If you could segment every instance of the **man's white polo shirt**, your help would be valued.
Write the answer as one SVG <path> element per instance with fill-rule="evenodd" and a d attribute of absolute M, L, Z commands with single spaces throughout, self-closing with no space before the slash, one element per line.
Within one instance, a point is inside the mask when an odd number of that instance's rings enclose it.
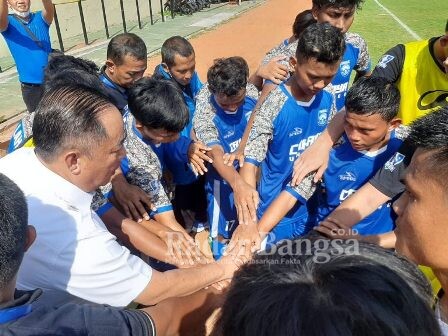
<path fill-rule="evenodd" d="M 117 243 L 116 239 L 107 229 L 99 217 L 89 208 L 94 194 L 85 192 L 45 167 L 37 158 L 32 148 L 22 148 L 5 157 L 0 160 L 0 171 L 14 181 L 22 190 L 26 197 L 29 209 L 29 224 L 36 228 L 37 237 L 34 243 L 26 253 L 18 275 L 18 288 L 29 290 L 37 288 L 64 290 L 74 295 L 93 302 L 115 306 L 125 306 L 137 297 L 145 288 L 151 279 L 152 269 L 139 258 L 130 254 L 129 250 Z"/>

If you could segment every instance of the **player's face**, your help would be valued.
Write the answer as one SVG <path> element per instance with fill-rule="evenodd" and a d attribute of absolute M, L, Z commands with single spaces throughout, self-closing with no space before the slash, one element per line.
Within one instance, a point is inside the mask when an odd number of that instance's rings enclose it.
<path fill-rule="evenodd" d="M 116 107 L 111 106 L 104 111 L 99 117 L 99 119 L 105 129 L 108 136 L 101 144 L 93 147 L 89 153 L 81 155 L 79 159 L 82 168 L 81 173 L 84 187 L 83 190 L 91 192 L 95 190 L 99 187 L 107 184 L 119 166 L 121 160 L 125 155 L 123 144 L 125 136 L 122 117 L 120 113 Z"/>
<path fill-rule="evenodd" d="M 154 144 L 158 145 L 158 144 L 174 142 L 175 141 L 179 138 L 179 132 L 173 132 L 167 131 L 163 129 L 156 129 L 143 126 L 137 122 L 136 125 L 137 129 L 139 130 L 142 135 L 144 139 L 151 141 Z"/>
<path fill-rule="evenodd" d="M 336 62 L 333 64 L 328 64 L 320 62 L 313 58 L 298 61 L 294 58 L 291 58 L 290 63 L 295 70 L 295 75 L 294 77 L 297 85 L 298 91 L 295 98 L 302 98 L 308 100 L 310 99 L 330 83 L 336 74 L 338 70 L 340 62 Z"/>
<path fill-rule="evenodd" d="M 224 110 L 230 112 L 236 112 L 241 105 L 243 105 L 245 98 L 246 93 L 246 89 L 241 89 L 236 95 L 232 96 L 228 96 L 222 93 L 214 94 L 214 97 L 217 104 Z"/>
<path fill-rule="evenodd" d="M 30 0 L 8 0 L 8 3 L 10 7 L 14 10 L 18 12 L 26 12 L 30 10 Z"/>
<path fill-rule="evenodd" d="M 448 266 L 448 260 L 446 256 L 448 252 L 448 224 L 446 215 L 448 212 L 448 196 L 445 187 L 435 180 L 427 164 L 431 152 L 425 151 L 418 149 L 415 153 L 407 170 L 404 181 L 406 186 L 406 190 L 394 204 L 393 207 L 398 216 L 396 223 L 397 227 L 395 231 L 397 237 L 396 248 L 398 252 L 408 257 L 418 264 L 429 266 L 435 269 L 446 269 Z"/>
<path fill-rule="evenodd" d="M 147 67 L 147 59 L 139 60 L 132 56 L 126 55 L 123 60 L 123 64 L 117 65 L 111 60 L 107 60 L 106 65 L 107 69 L 107 73 L 111 80 L 115 83 L 124 88 L 128 88 L 132 86 L 136 81 L 143 77 L 143 75 Z"/>
<path fill-rule="evenodd" d="M 184 57 L 178 54 L 175 55 L 174 60 L 174 65 L 168 68 L 169 73 L 175 81 L 184 86 L 189 84 L 192 78 L 195 71 L 195 55 L 194 53 L 188 57 Z"/>
<path fill-rule="evenodd" d="M 390 133 L 396 126 L 395 120 L 392 122 L 388 122 L 383 119 L 380 114 L 360 115 L 347 111 L 344 126 L 345 132 L 353 148 L 358 151 L 372 151 L 377 150 L 384 146 L 389 139 Z"/>
<path fill-rule="evenodd" d="M 341 8 L 333 7 L 329 7 L 319 8 L 313 7 L 312 11 L 313 15 L 317 22 L 322 23 L 326 22 L 337 28 L 341 30 L 342 33 L 346 33 L 349 29 L 353 22 L 355 13 L 355 7 L 339 7 Z"/>

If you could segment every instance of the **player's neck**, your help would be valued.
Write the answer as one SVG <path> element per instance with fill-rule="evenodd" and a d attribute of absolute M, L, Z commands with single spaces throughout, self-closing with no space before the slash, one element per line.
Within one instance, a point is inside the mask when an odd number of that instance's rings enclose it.
<path fill-rule="evenodd" d="M 297 101 L 304 102 L 309 102 L 314 96 L 315 95 L 310 95 L 305 93 L 296 82 L 295 75 L 293 75 L 287 83 L 286 87 L 291 94 Z"/>

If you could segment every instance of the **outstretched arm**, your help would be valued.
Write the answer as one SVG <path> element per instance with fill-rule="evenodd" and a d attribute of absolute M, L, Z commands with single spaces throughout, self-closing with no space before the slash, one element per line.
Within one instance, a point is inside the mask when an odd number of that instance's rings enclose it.
<path fill-rule="evenodd" d="M 47 23 L 49 25 L 51 25 L 53 21 L 55 12 L 55 8 L 52 2 L 52 0 L 42 0 L 43 8 L 42 15 L 44 19 Z"/>
<path fill-rule="evenodd" d="M 6 30 L 8 26 L 9 22 L 8 17 L 8 5 L 7 0 L 0 0 L 1 3 L 0 8 L 0 31 L 2 32 Z"/>

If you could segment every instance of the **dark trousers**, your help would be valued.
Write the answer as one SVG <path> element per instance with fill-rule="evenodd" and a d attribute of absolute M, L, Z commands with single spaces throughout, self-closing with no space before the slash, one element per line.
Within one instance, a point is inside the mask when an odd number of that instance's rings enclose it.
<path fill-rule="evenodd" d="M 35 111 L 43 95 L 43 85 L 37 84 L 21 83 L 21 86 L 22 96 L 28 111 L 30 113 Z"/>

